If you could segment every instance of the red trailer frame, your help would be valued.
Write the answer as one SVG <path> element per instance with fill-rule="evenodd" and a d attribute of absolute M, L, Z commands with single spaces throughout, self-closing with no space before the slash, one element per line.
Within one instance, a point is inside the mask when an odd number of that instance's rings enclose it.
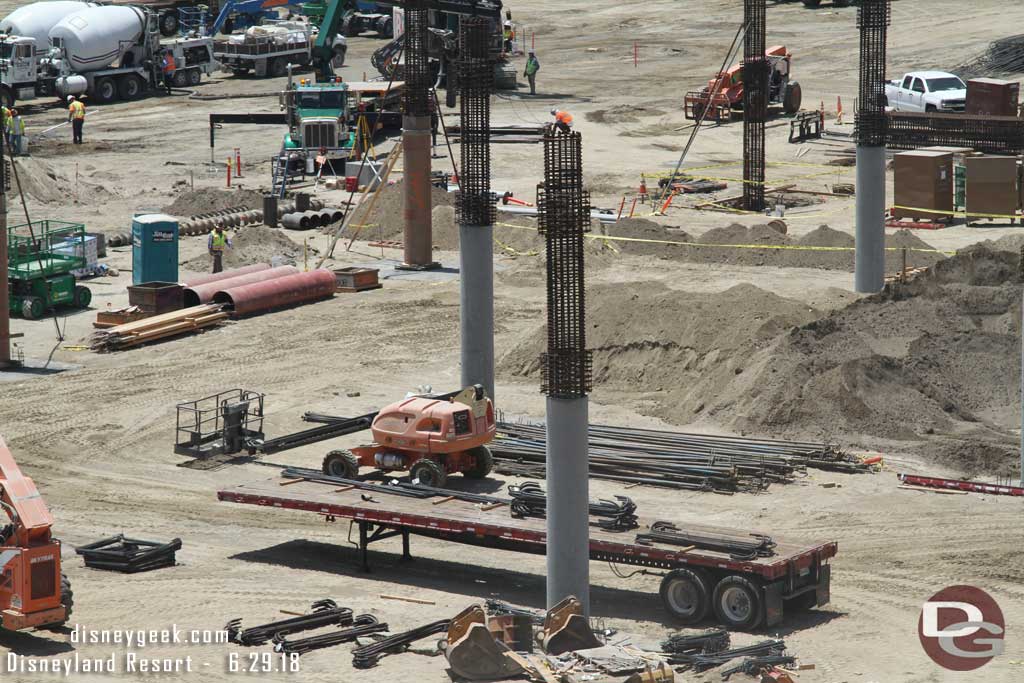
<path fill-rule="evenodd" d="M 218 491 L 220 501 L 313 512 L 322 515 L 328 522 L 346 518 L 358 526 L 362 569 L 368 572 L 368 546 L 375 541 L 402 536 L 404 558 L 409 558 L 409 535 L 422 536 L 470 545 L 543 555 L 546 551 L 546 523 L 544 519 L 511 517 L 507 506 L 478 504 L 457 500 L 445 501 L 442 507 L 429 499 L 376 495 L 376 502 L 362 501 L 359 489 L 305 480 L 275 478 Z M 679 579 L 672 570 L 696 571 L 713 585 L 729 577 L 739 576 L 756 586 L 760 596 L 760 616 L 749 628 L 782 622 L 785 604 L 801 608 L 825 605 L 830 599 L 830 566 L 827 561 L 836 555 L 839 545 L 834 541 L 802 545 L 777 538 L 773 557 L 738 561 L 723 553 L 666 546 L 640 545 L 635 542 L 635 532 L 615 532 L 591 526 L 590 555 L 592 560 L 660 569 L 668 572 L 662 583 L 662 598 L 671 614 L 678 617 L 666 600 L 666 582 Z M 744 537 L 750 532 L 687 523 L 686 528 L 691 532 Z"/>

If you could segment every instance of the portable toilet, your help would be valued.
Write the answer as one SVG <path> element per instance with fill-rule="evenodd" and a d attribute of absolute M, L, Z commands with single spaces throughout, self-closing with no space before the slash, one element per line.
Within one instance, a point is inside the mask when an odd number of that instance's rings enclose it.
<path fill-rule="evenodd" d="M 134 216 L 132 226 L 132 260 L 133 284 L 152 282 L 178 282 L 178 248 L 179 226 L 177 219 L 164 214 L 155 213 Z"/>

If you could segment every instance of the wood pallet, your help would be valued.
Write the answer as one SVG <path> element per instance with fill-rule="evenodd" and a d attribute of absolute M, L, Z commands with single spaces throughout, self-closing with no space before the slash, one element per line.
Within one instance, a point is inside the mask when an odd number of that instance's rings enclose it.
<path fill-rule="evenodd" d="M 93 335 L 90 341 L 90 348 L 96 351 L 113 351 L 153 341 L 196 331 L 218 324 L 229 316 L 219 304 L 204 304 L 131 322 L 100 330 Z"/>

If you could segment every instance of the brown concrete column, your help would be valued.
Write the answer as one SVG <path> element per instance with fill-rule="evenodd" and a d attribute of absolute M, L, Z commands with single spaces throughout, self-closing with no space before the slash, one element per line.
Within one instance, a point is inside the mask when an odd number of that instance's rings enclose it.
<path fill-rule="evenodd" d="M 404 229 L 404 262 L 402 268 L 419 270 L 440 267 L 432 258 L 431 150 L 431 116 L 403 116 L 403 137 Z"/>

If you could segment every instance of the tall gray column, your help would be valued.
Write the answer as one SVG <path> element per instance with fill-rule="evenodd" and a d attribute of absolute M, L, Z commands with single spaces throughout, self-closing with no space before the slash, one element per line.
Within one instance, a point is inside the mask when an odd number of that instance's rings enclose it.
<path fill-rule="evenodd" d="M 546 602 L 549 609 L 571 594 L 578 598 L 589 616 L 589 539 L 588 416 L 589 401 L 587 397 L 563 399 L 549 396 L 546 400 L 547 426 L 546 442 L 547 512 L 547 585 Z"/>
<path fill-rule="evenodd" d="M 461 387 L 483 384 L 489 397 L 494 401 L 494 340 L 493 225 L 479 226 L 460 224 L 460 263 Z"/>
<path fill-rule="evenodd" d="M 885 266 L 885 148 L 859 145 L 856 149 L 856 215 L 855 270 L 855 291 L 865 293 L 873 293 L 881 290 L 884 286 Z"/>

